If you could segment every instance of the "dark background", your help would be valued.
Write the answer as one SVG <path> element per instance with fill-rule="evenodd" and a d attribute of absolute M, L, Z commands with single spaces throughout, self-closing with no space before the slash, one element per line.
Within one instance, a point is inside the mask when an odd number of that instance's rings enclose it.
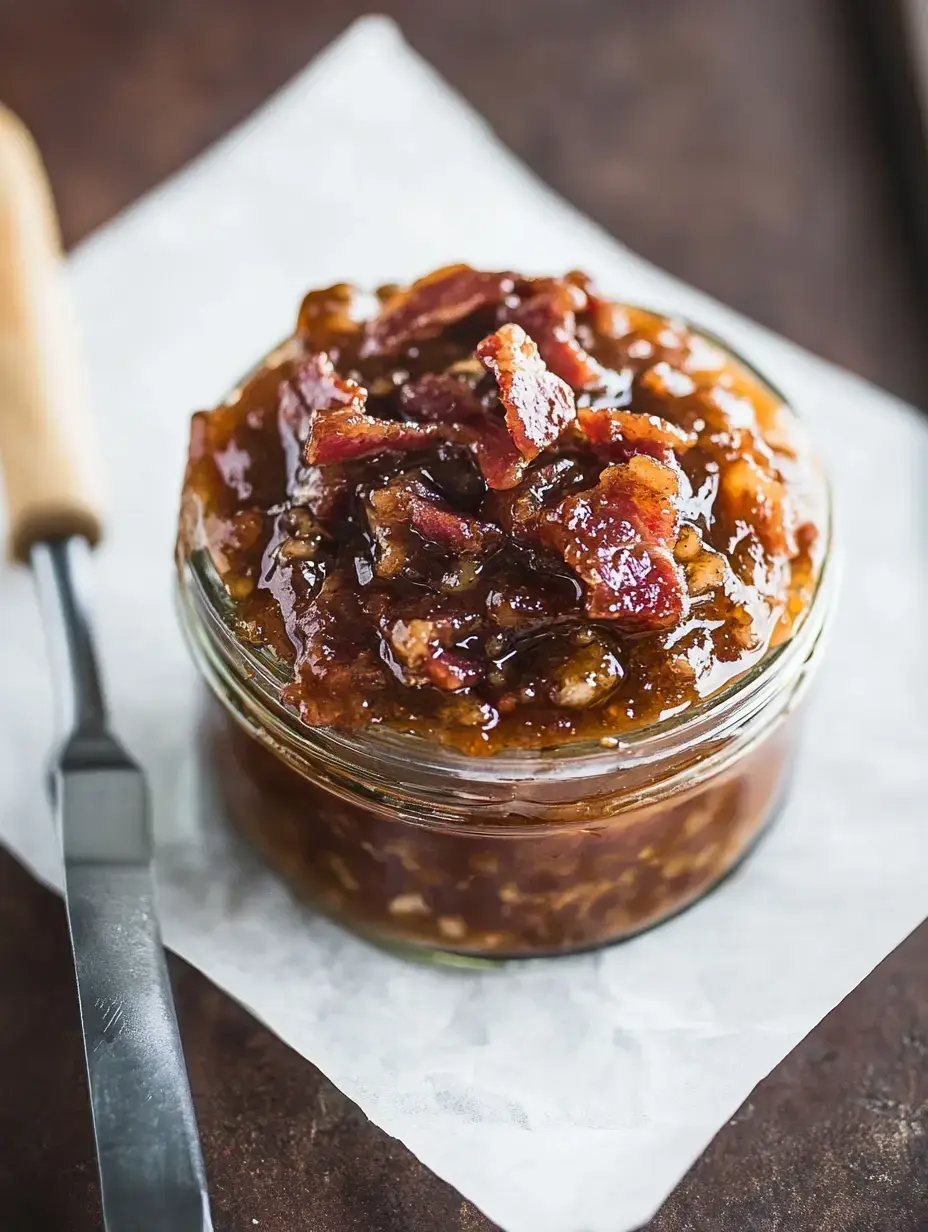
<path fill-rule="evenodd" d="M 922 304 L 887 157 L 879 101 L 848 4 L 828 0 L 393 0 L 381 6 L 399 19 L 409 39 L 488 117 L 503 138 L 556 188 L 643 255 L 825 356 L 924 406 L 928 401 Z M 0 0 L 0 97 L 32 125 L 45 154 L 71 244 L 207 146 L 300 68 L 365 6 L 344 0 Z M 913 1231 L 928 1228 L 928 931 L 923 927 L 821 1025 L 751 1097 L 656 1218 L 648 1232 Z M 378 1129 L 316 1072 L 183 963 L 172 967 L 220 1232 L 492 1232 L 488 1221 Z M 99 1221 L 79 1035 L 63 914 L 59 903 L 0 854 L 0 1226 L 11 1231 L 89 1232 Z"/>

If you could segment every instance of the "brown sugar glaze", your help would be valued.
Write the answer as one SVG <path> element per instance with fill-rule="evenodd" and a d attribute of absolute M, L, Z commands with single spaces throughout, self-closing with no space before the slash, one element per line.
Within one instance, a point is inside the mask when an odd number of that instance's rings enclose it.
<path fill-rule="evenodd" d="M 828 542 L 825 484 L 800 425 L 779 396 L 725 348 L 683 322 L 605 300 L 583 275 L 532 279 L 453 266 L 369 301 L 344 284 L 305 297 L 295 334 L 217 410 L 194 415 L 179 537 L 182 584 L 191 559 L 207 560 L 226 597 L 225 621 L 240 655 L 273 665 L 285 716 L 283 726 L 254 700 L 232 695 L 201 656 L 201 666 L 226 707 L 210 710 L 203 744 L 228 814 L 298 891 L 335 918 L 383 941 L 469 955 L 510 956 L 571 951 L 625 936 L 669 915 L 716 883 L 749 847 L 782 798 L 796 740 L 792 705 L 633 771 L 608 764 L 610 753 L 754 676 L 801 629 L 815 594 Z M 416 795 L 418 746 L 473 764 L 599 747 L 603 773 L 551 783 L 522 772 L 491 790 L 474 783 L 432 821 Z M 331 732 L 355 740 L 380 731 L 411 736 L 408 761 L 381 772 L 377 751 L 353 773 L 306 748 L 306 734 Z"/>

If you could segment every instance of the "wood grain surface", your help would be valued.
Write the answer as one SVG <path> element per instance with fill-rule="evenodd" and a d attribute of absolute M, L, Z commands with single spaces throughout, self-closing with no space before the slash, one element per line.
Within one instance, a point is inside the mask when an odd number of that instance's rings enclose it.
<path fill-rule="evenodd" d="M 397 17 L 411 41 L 487 116 L 504 139 L 555 187 L 641 253 L 818 352 L 919 403 L 928 403 L 923 313 L 905 254 L 870 90 L 841 0 L 570 0 L 392 0 L 379 6 Z M 60 203 L 66 240 L 73 243 L 197 153 L 255 107 L 364 8 L 353 0 L 0 0 L 0 99 L 21 112 L 40 140 Z M 647 1232 L 914 1232 L 928 1228 L 928 933 L 924 926 L 862 985 L 759 1087 L 651 1223 Z M 181 961 L 171 968 L 221 1232 L 492 1232 L 493 1224 L 367 1120 L 317 1072 Z M 62 908 L 5 854 L 0 856 L 0 1227 L 11 1232 L 91 1232 L 99 1218 L 77 1017 Z M 13 722 L 11 699 L 0 697 L 0 722 Z"/>

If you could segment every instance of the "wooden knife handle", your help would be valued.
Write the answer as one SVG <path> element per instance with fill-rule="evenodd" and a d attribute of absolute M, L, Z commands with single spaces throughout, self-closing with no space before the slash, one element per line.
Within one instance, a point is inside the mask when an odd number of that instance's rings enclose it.
<path fill-rule="evenodd" d="M 31 547 L 37 542 L 80 534 L 96 544 L 101 534 L 100 483 L 88 406 L 88 390 L 66 278 L 58 224 L 48 180 L 38 150 L 24 125 L 0 104 L 0 453 L 9 518 L 9 550 L 12 557 L 27 562 Z"/>

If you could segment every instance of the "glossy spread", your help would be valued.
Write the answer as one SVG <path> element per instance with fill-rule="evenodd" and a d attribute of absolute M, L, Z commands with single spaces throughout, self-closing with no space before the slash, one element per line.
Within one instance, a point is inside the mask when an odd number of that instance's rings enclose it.
<path fill-rule="evenodd" d="M 182 549 L 207 552 L 230 598 L 238 640 L 273 657 L 288 679 L 283 695 L 309 725 L 352 729 L 382 723 L 478 754 L 593 739 L 605 742 L 691 706 L 740 675 L 791 634 L 812 600 L 823 550 L 821 478 L 794 416 L 773 392 L 726 351 L 683 323 L 605 300 L 583 275 L 537 279 L 452 265 L 404 289 L 383 288 L 370 303 L 345 284 L 306 296 L 295 333 L 225 404 L 194 416 L 181 522 Z"/>

